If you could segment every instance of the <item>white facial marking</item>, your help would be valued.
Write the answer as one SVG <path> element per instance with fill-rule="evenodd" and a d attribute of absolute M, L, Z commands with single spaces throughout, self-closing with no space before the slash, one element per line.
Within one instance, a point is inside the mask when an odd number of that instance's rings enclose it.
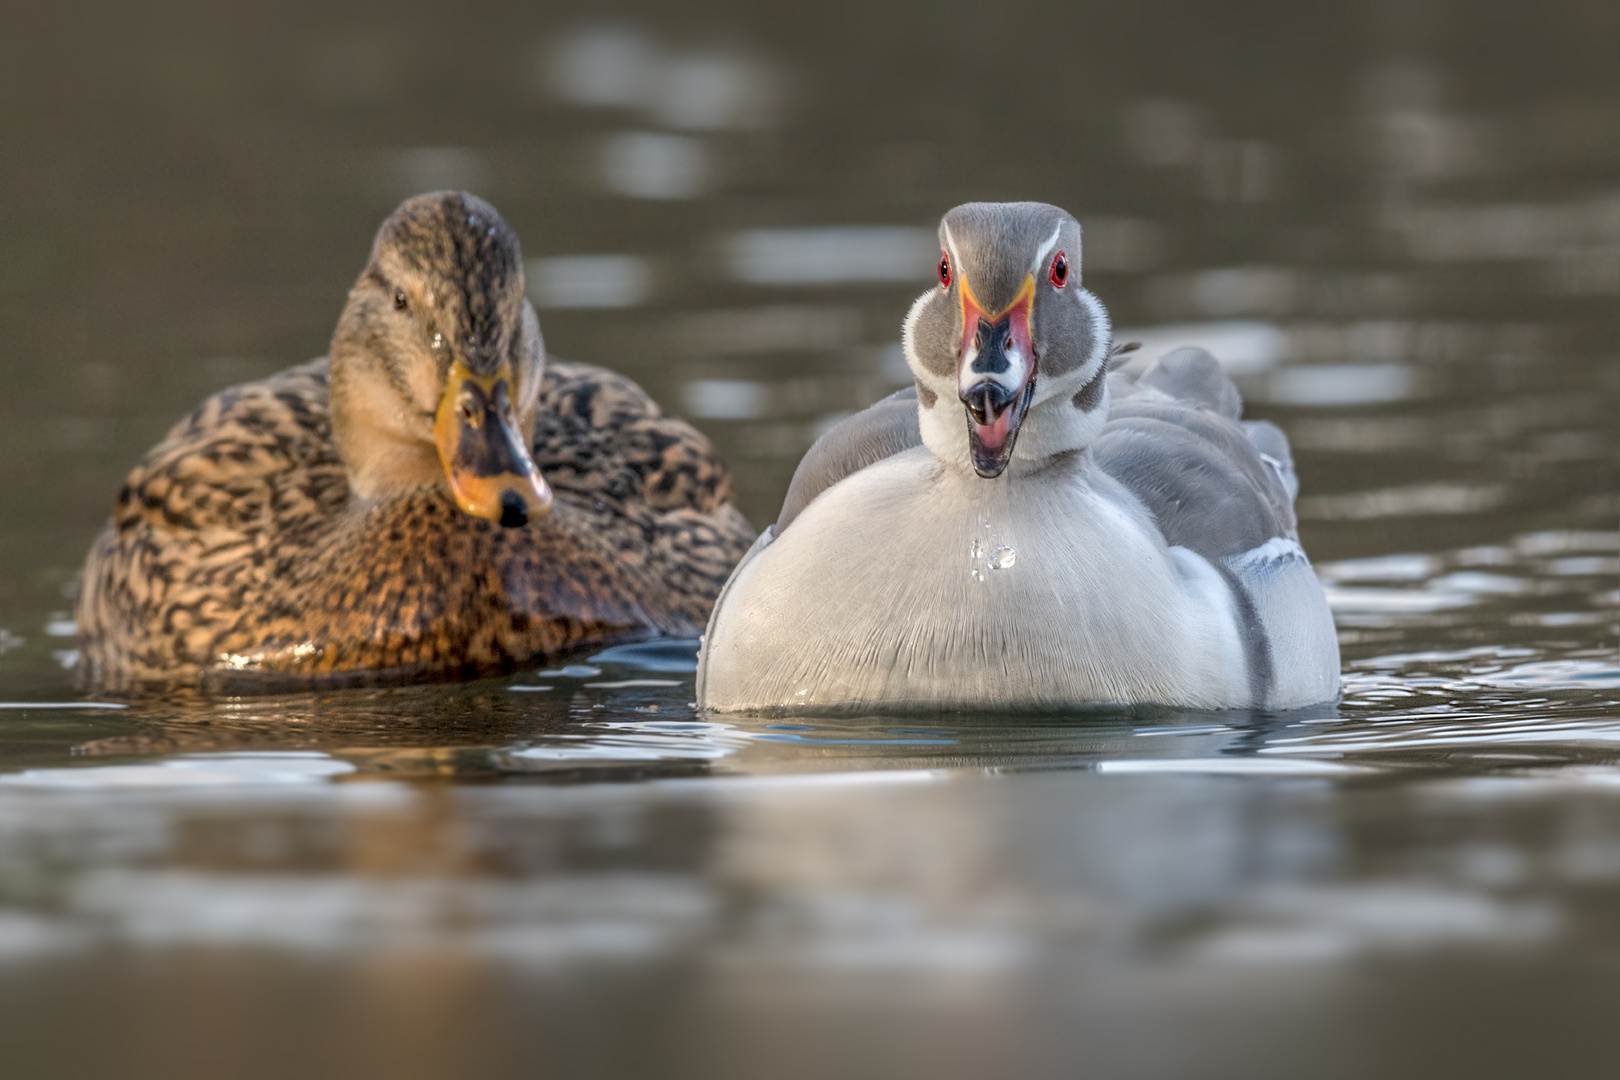
<path fill-rule="evenodd" d="M 1106 355 L 1112 344 L 1112 330 L 1110 317 L 1106 309 L 1095 295 L 1086 290 L 1082 289 L 1078 291 L 1081 302 L 1085 304 L 1092 318 L 1094 329 L 1092 353 L 1088 361 L 1098 361 Z"/>
<path fill-rule="evenodd" d="M 948 224 L 942 222 L 942 228 L 945 235 L 946 244 L 952 267 L 953 277 L 960 273 L 960 259 L 955 241 Z"/>
<path fill-rule="evenodd" d="M 1007 369 L 1001 372 L 976 372 L 971 369 L 974 361 L 980 351 L 970 342 L 958 365 L 958 393 L 965 393 L 968 389 L 985 381 L 995 382 L 1010 391 L 1018 391 L 1028 379 L 1034 361 L 1015 344 L 1003 351 L 1009 363 Z"/>
<path fill-rule="evenodd" d="M 1055 246 L 1061 234 L 1063 223 L 1060 221 L 1049 238 L 1041 245 L 1031 266 L 1031 273 L 1039 277 L 1039 272 L 1048 254 Z"/>

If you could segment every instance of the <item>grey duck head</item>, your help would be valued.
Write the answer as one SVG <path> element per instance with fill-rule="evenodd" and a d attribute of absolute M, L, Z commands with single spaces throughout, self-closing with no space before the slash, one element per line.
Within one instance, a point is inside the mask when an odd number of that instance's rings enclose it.
<path fill-rule="evenodd" d="M 1059 453 L 1080 449 L 1094 438 L 1107 414 L 1107 353 L 1112 335 L 1107 313 L 1095 296 L 1081 287 L 1081 227 L 1074 217 L 1054 205 L 1024 203 L 967 203 L 948 212 L 941 221 L 938 284 L 916 301 L 906 319 L 903 336 L 907 360 L 918 386 L 920 426 L 925 444 L 947 465 L 970 465 L 981 478 L 998 478 L 1016 459 L 1036 465 Z"/>
<path fill-rule="evenodd" d="M 438 192 L 408 199 L 379 228 L 368 263 L 350 293 L 332 341 L 330 359 L 333 433 L 350 475 L 351 492 L 362 500 L 380 499 L 443 483 L 465 513 L 516 527 L 549 510 L 551 495 L 530 453 L 545 354 L 537 318 L 526 298 L 521 251 L 516 235 L 489 203 L 464 192 Z"/>

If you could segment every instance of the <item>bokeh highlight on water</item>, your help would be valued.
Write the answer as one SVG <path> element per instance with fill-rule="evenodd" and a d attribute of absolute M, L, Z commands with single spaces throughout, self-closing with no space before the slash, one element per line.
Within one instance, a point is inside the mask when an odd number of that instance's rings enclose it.
<path fill-rule="evenodd" d="M 0 289 L 10 354 L 0 427 L 0 1039 L 38 1074 L 516 1073 L 683 1074 L 1426 1075 L 1583 1073 L 1599 1058 L 1620 933 L 1620 437 L 1620 93 L 1614 12 L 1578 2 L 1514 11 L 1431 3 L 1034 6 L 1001 20 L 974 9 L 624 7 L 609 21 L 575 10 L 351 10 L 50 14 L 5 44 Z M 319 355 L 375 225 L 405 194 L 462 185 L 492 199 L 524 239 L 528 284 L 554 354 L 620 368 L 710 435 L 735 467 L 740 505 L 758 525 L 773 519 L 796 459 L 828 426 L 906 382 L 899 319 L 932 274 L 938 214 L 966 199 L 1039 198 L 1066 206 L 1085 226 L 1084 274 L 1144 363 L 1173 345 L 1203 343 L 1224 360 L 1255 415 L 1283 425 L 1299 459 L 1301 531 L 1334 607 L 1346 669 L 1342 702 L 1291 716 L 1110 709 L 1059 714 L 713 718 L 692 708 L 693 641 L 624 646 L 481 684 L 258 698 L 85 701 L 72 687 L 74 573 L 128 466 L 207 393 Z"/>

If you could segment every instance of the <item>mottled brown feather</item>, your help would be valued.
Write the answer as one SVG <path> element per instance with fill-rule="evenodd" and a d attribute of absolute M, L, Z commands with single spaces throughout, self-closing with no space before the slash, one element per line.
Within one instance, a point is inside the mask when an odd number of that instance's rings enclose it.
<path fill-rule="evenodd" d="M 551 514 L 512 530 L 462 513 L 441 484 L 368 505 L 353 499 L 331 432 L 326 361 L 319 360 L 213 396 L 175 426 L 130 474 L 109 524 L 89 554 L 77 616 L 83 679 L 109 690 L 189 685 L 241 689 L 458 678 L 506 672 L 582 645 L 658 634 L 697 635 L 728 573 L 755 535 L 731 502 L 730 475 L 700 432 L 662 413 L 634 382 L 599 368 L 553 361 L 547 368 L 532 452 L 556 497 Z"/>

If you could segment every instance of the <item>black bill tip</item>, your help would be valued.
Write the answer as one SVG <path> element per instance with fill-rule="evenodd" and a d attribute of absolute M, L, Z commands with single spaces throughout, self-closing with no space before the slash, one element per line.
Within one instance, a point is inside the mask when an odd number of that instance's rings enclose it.
<path fill-rule="evenodd" d="M 515 490 L 508 488 L 502 492 L 500 499 L 501 515 L 498 523 L 504 527 L 513 528 L 525 525 L 529 517 L 528 507 L 522 496 Z"/>

